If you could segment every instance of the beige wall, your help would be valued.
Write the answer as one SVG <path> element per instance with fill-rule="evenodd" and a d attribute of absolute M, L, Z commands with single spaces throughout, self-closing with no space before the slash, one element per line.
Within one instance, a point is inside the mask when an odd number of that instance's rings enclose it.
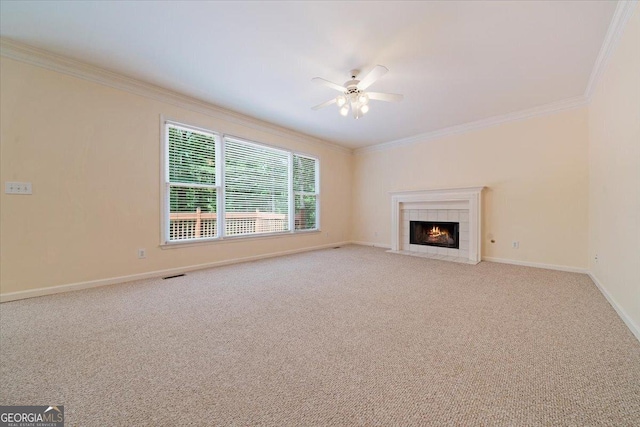
<path fill-rule="evenodd" d="M 588 199 L 587 118 L 586 107 L 547 116 L 532 118 L 458 135 L 383 150 L 357 153 L 354 160 L 354 185 L 352 211 L 354 240 L 390 246 L 390 191 L 467 187 L 484 185 L 488 187 L 483 194 L 482 256 L 509 260 L 581 268 L 587 268 L 587 213 Z M 511 249 L 511 241 L 520 241 L 520 249 Z"/>
<path fill-rule="evenodd" d="M 504 124 L 459 135 L 394 148 L 351 154 L 300 137 L 285 136 L 179 107 L 2 57 L 0 75 L 0 175 L 1 181 L 32 181 L 33 196 L 9 196 L 0 192 L 0 290 L 2 294 L 230 260 L 314 247 L 350 240 L 390 245 L 390 191 L 447 188 L 484 185 L 482 256 L 497 259 L 590 269 L 608 294 L 636 325 L 640 324 L 640 92 L 640 18 L 636 10 L 588 107 Z M 173 249 L 160 249 L 160 114 L 179 121 L 320 156 L 322 171 L 322 232 L 275 238 L 231 241 Z M 137 248 L 147 248 L 148 258 L 137 260 Z M 510 248 L 513 240 L 520 241 L 520 249 Z"/>
<path fill-rule="evenodd" d="M 626 314 L 635 325 L 636 333 L 640 332 L 640 13 L 637 6 L 635 12 L 627 24 L 621 39 L 597 87 L 589 107 L 589 148 L 590 182 L 589 209 L 590 269 L 610 297 Z"/>
<path fill-rule="evenodd" d="M 350 204 L 352 154 L 301 138 L 281 136 L 187 110 L 168 104 L 2 57 L 1 64 L 1 128 L 0 163 L 1 181 L 31 181 L 33 186 L 32 196 L 0 195 L 1 253 L 0 293 L 4 294 L 31 289 L 96 280 L 306 248 L 348 240 L 349 211 L 343 207 Z M 319 156 L 321 161 L 322 232 L 257 240 L 238 240 L 178 249 L 160 249 L 160 114 L 176 120 Z M 137 260 L 137 248 L 147 248 L 147 259 Z"/>

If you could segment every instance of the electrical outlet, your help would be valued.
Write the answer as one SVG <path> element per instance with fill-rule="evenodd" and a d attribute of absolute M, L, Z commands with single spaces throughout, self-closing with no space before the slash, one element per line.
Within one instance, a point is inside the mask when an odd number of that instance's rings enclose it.
<path fill-rule="evenodd" d="M 5 182 L 5 194 L 15 194 L 28 195 L 32 194 L 32 186 L 31 182 Z"/>
<path fill-rule="evenodd" d="M 374 232 L 374 236 L 377 237 L 378 237 L 378 232 L 376 232 L 378 231 Z"/>
<path fill-rule="evenodd" d="M 142 248 L 138 249 L 138 257 L 139 259 L 143 259 L 146 258 L 146 249 Z"/>
<path fill-rule="evenodd" d="M 513 241 L 512 244 L 512 248 L 515 249 L 519 249 L 519 241 Z"/>
<path fill-rule="evenodd" d="M 598 263 L 598 253 L 597 255 L 596 253 L 594 258 L 596 263 Z"/>

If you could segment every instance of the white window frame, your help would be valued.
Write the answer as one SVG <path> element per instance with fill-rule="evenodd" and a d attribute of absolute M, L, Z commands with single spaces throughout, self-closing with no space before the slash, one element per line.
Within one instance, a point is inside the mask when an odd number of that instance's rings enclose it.
<path fill-rule="evenodd" d="M 320 157 L 309 154 L 255 141 L 232 135 L 214 131 L 180 121 L 167 118 L 161 115 L 160 120 L 161 151 L 160 162 L 161 169 L 160 192 L 161 211 L 160 232 L 160 247 L 174 247 L 196 245 L 217 242 L 247 239 L 259 239 L 320 232 L 321 206 L 320 172 L 321 166 Z M 235 235 L 229 236 L 225 235 L 226 226 L 225 221 L 226 212 L 225 207 L 225 159 L 224 154 L 226 138 L 287 152 L 289 161 L 288 168 L 288 199 L 289 231 Z M 193 239 L 169 240 L 170 232 L 170 192 L 171 184 L 169 180 L 169 134 L 168 129 L 169 125 L 214 135 L 216 139 L 215 153 L 216 169 L 216 186 L 203 185 L 205 188 L 216 188 L 217 214 L 217 236 Z M 304 192 L 295 192 L 293 188 L 293 160 L 295 155 L 316 160 L 315 180 L 316 190 L 316 227 L 312 229 L 295 230 L 295 194 L 313 194 Z M 189 187 L 198 187 L 202 184 L 184 184 Z"/>
<path fill-rule="evenodd" d="M 293 199 L 290 206 L 291 212 L 293 212 L 293 228 L 295 228 L 295 196 L 299 194 L 306 195 L 314 195 L 316 198 L 316 227 L 311 229 L 306 229 L 296 230 L 297 233 L 314 232 L 320 231 L 320 160 L 318 157 L 298 152 L 292 152 L 290 156 L 290 190 L 293 194 Z M 315 193 L 297 191 L 293 191 L 293 160 L 294 156 L 304 157 L 310 159 L 315 160 L 316 164 L 315 175 Z"/>
<path fill-rule="evenodd" d="M 161 245 L 189 244 L 191 243 L 221 240 L 222 236 L 220 228 L 220 213 L 222 192 L 221 168 L 219 168 L 221 157 L 222 134 L 202 128 L 167 119 L 162 121 L 161 127 L 163 143 L 162 156 L 163 179 L 162 180 L 162 222 Z M 213 135 L 216 139 L 215 150 L 216 174 L 216 185 L 208 185 L 188 183 L 171 183 L 170 179 L 169 166 L 170 156 L 168 152 L 169 148 L 169 134 L 168 129 L 170 125 L 179 128 Z M 170 232 L 170 191 L 171 187 L 204 188 L 215 188 L 216 192 L 217 236 L 213 237 L 173 240 L 169 240 Z"/>
<path fill-rule="evenodd" d="M 271 232 L 253 233 L 234 235 L 222 235 L 223 239 L 247 238 L 277 235 L 286 235 L 296 231 L 291 228 L 291 223 L 290 216 L 292 200 L 291 192 L 292 182 L 292 152 L 284 148 L 258 142 L 240 137 L 224 134 L 222 139 L 224 144 L 229 140 L 238 143 L 259 148 L 263 147 L 269 149 L 276 150 L 288 155 L 288 162 L 287 166 L 288 170 L 288 201 L 287 199 L 288 207 L 287 212 L 289 217 L 288 220 L 288 230 Z M 226 197 L 225 190 L 226 176 L 223 172 L 222 190 L 223 196 L 223 203 L 225 203 L 225 210 L 226 208 Z M 223 152 L 223 161 L 225 161 L 226 152 Z"/>

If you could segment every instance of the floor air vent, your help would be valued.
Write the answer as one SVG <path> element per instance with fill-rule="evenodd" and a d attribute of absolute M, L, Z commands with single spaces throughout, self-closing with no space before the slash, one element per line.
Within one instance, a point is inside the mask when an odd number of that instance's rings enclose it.
<path fill-rule="evenodd" d="M 184 272 L 183 274 L 179 274 L 165 277 L 162 278 L 164 279 L 162 280 L 169 279 L 185 276 Z"/>

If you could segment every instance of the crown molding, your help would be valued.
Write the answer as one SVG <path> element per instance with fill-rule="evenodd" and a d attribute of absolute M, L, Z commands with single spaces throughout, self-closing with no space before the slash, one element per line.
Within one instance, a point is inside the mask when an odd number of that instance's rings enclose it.
<path fill-rule="evenodd" d="M 304 142 L 322 145 L 335 150 L 351 154 L 352 149 L 286 128 L 255 118 L 235 112 L 189 96 L 155 85 L 60 55 L 41 49 L 5 38 L 0 38 L 0 55 L 8 58 L 82 79 L 183 108 L 192 111 L 282 137 L 295 139 Z"/>
<path fill-rule="evenodd" d="M 509 122 L 540 116 L 551 114 L 558 112 L 583 106 L 587 104 L 587 99 L 581 95 L 575 97 L 516 112 L 486 118 L 425 133 L 409 137 L 371 146 L 358 148 L 354 150 L 354 154 L 359 154 L 384 150 L 417 143 L 429 141 L 445 137 L 482 129 Z"/>
<path fill-rule="evenodd" d="M 617 46 L 626 25 L 632 15 L 638 0 L 619 0 L 617 5 L 602 46 L 593 68 L 585 91 L 583 95 L 520 111 L 483 119 L 476 121 L 437 130 L 401 139 L 361 148 L 354 149 L 354 154 L 379 151 L 401 146 L 424 142 L 448 136 L 485 128 L 512 121 L 521 120 L 533 117 L 545 115 L 586 105 L 590 102 L 593 93 L 611 55 Z"/>
<path fill-rule="evenodd" d="M 122 90 L 244 126 L 257 130 L 288 138 L 294 138 L 310 143 L 322 145 L 341 152 L 357 154 L 379 151 L 401 146 L 409 145 L 486 128 L 509 122 L 550 114 L 587 105 L 607 64 L 621 37 L 625 27 L 634 10 L 638 0 L 619 0 L 606 35 L 590 76 L 586 89 L 583 95 L 519 111 L 491 117 L 374 145 L 352 149 L 223 108 L 195 98 L 113 72 L 5 38 L 0 38 L 0 55 L 23 62 Z"/>
<path fill-rule="evenodd" d="M 617 46 L 628 21 L 632 15 L 638 0 L 632 0 L 630 1 L 618 1 L 615 11 L 590 76 L 584 95 L 589 102 L 613 52 Z"/>

